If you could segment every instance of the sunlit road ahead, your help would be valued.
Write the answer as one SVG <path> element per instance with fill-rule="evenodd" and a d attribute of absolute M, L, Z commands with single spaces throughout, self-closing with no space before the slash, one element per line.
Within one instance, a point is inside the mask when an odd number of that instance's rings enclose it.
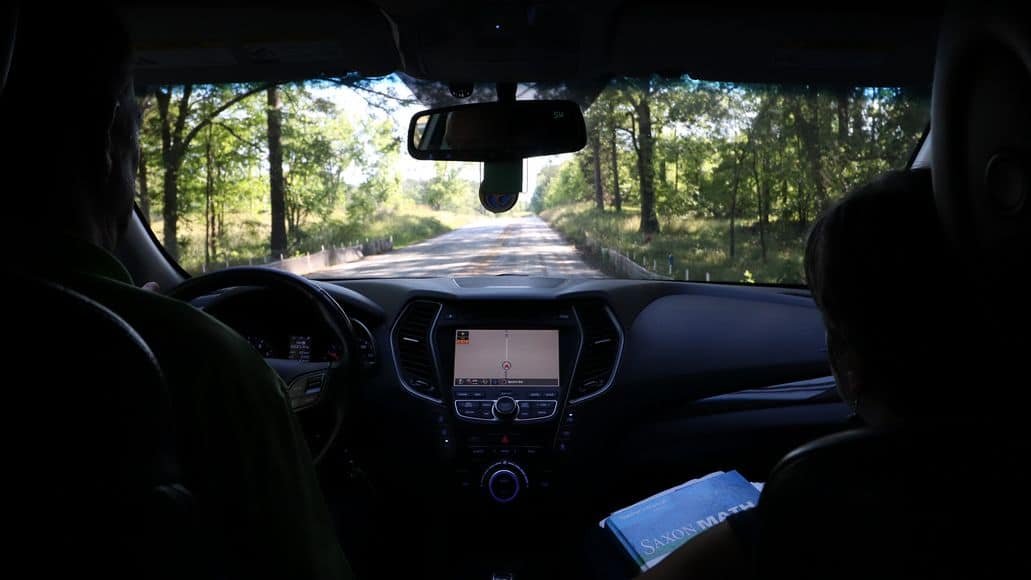
<path fill-rule="evenodd" d="M 568 244 L 542 220 L 534 216 L 518 218 L 500 218 L 481 221 L 409 247 L 313 273 L 315 277 L 323 278 L 479 276 L 483 275 L 516 274 L 534 276 L 578 277 L 602 277 L 601 273 L 585 264 L 578 255 L 574 247 Z"/>

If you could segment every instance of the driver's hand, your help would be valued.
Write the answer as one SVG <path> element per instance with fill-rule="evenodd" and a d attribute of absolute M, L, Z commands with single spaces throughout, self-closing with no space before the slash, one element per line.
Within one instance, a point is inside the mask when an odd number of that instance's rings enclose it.
<path fill-rule="evenodd" d="M 156 293 L 160 293 L 160 285 L 156 282 L 151 281 L 144 283 L 141 287 L 141 289 L 152 292 Z"/>

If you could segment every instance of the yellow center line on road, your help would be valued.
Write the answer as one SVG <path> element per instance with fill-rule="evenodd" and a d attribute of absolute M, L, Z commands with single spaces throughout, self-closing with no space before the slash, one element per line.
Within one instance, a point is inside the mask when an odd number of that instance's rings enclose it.
<path fill-rule="evenodd" d="M 510 224 L 505 227 L 501 233 L 496 239 L 496 243 L 492 246 L 483 255 L 476 257 L 476 265 L 470 274 L 476 276 L 482 275 L 486 275 L 493 260 L 502 252 L 505 243 L 520 227 L 516 224 Z"/>

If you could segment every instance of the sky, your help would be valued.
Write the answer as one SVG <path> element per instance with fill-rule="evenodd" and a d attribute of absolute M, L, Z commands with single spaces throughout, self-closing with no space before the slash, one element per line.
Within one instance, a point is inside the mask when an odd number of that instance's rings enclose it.
<path fill-rule="evenodd" d="M 435 162 L 415 160 L 408 155 L 406 143 L 408 126 L 412 115 L 428 107 L 420 105 L 413 106 L 399 106 L 391 116 L 395 122 L 400 144 L 399 169 L 402 174 L 402 179 L 427 180 L 434 176 Z M 381 110 L 369 105 L 358 90 L 337 86 L 321 86 L 311 88 L 313 94 L 319 97 L 328 99 L 355 121 L 368 117 L 387 115 Z M 543 157 L 530 158 L 524 162 L 524 193 L 521 197 L 521 201 L 527 201 L 536 184 L 538 173 L 547 166 L 562 163 L 571 158 L 573 154 L 563 154 Z M 449 162 L 460 167 L 460 175 L 468 180 L 478 182 L 481 177 L 481 163 L 465 162 Z M 414 100 L 414 96 L 400 80 L 392 75 L 380 81 L 394 90 L 399 96 Z M 362 179 L 358 168 L 352 168 L 350 174 L 345 174 L 345 180 L 358 184 Z"/>

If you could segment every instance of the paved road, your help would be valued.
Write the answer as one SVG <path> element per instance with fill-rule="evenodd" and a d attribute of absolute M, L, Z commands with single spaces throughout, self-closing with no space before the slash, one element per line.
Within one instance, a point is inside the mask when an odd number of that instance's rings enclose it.
<path fill-rule="evenodd" d="M 574 247 L 568 244 L 545 222 L 534 216 L 519 218 L 498 218 L 477 222 L 409 247 L 313 273 L 317 277 L 359 278 L 364 277 L 420 277 L 473 276 L 507 274 L 566 277 L 602 277 L 601 273 L 585 264 L 580 258 Z"/>

